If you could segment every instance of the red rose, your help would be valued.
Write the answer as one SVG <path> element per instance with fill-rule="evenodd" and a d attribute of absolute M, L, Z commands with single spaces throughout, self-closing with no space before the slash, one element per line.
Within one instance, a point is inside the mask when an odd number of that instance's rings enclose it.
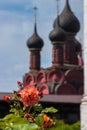
<path fill-rule="evenodd" d="M 10 99 L 10 97 L 8 96 L 4 96 L 4 100 L 7 101 L 11 100 Z"/>

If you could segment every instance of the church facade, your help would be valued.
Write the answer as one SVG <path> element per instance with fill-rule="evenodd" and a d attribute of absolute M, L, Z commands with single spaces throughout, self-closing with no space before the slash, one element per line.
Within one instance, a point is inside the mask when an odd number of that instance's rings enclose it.
<path fill-rule="evenodd" d="M 30 59 L 30 63 L 29 67 L 30 71 L 24 76 L 23 80 L 24 86 L 28 85 L 32 85 L 31 86 L 35 83 L 37 84 L 38 89 L 44 93 L 45 94 L 67 95 L 82 95 L 83 93 L 83 67 L 82 52 L 82 48 L 81 44 L 76 38 L 77 33 L 80 31 L 80 23 L 78 19 L 75 15 L 71 9 L 69 4 L 69 0 L 66 0 L 66 3 L 64 8 L 60 15 L 58 13 L 53 23 L 53 29 L 50 33 L 49 31 L 49 40 L 51 41 L 52 47 L 52 64 L 50 67 L 42 69 L 41 68 L 40 63 L 41 65 L 41 57 L 40 52 L 43 47 L 44 47 L 44 43 L 42 39 L 43 38 L 40 38 L 37 32 L 36 21 L 34 27 L 34 32 L 32 36 L 27 40 L 27 46 L 30 52 L 29 59 Z"/>

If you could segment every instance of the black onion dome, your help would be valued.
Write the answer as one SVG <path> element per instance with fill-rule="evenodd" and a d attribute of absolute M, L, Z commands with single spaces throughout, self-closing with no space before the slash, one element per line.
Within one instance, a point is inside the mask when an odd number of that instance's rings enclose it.
<path fill-rule="evenodd" d="M 76 39 L 74 40 L 75 42 L 75 50 L 76 52 L 80 52 L 82 49 L 81 43 Z"/>
<path fill-rule="evenodd" d="M 27 41 L 27 47 L 31 49 L 33 48 L 40 49 L 42 48 L 44 43 L 43 42 L 43 41 L 39 36 L 37 33 L 36 24 L 35 22 L 34 33 Z"/>
<path fill-rule="evenodd" d="M 51 32 L 50 31 L 49 37 L 52 42 L 56 42 L 59 41 L 63 42 L 66 41 L 66 34 L 64 30 L 60 27 L 59 22 L 59 16 L 57 17 L 58 21 L 57 20 L 54 28 Z"/>
<path fill-rule="evenodd" d="M 66 0 L 66 4 L 64 9 L 62 13 L 61 13 L 59 17 L 60 19 L 60 26 L 67 32 L 73 33 L 77 33 L 80 29 L 80 25 L 79 21 L 72 11 L 69 4 L 69 0 Z"/>

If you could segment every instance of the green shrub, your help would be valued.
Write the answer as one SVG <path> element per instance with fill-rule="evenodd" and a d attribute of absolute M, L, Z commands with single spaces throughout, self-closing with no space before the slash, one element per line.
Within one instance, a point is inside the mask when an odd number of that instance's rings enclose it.
<path fill-rule="evenodd" d="M 79 121 L 71 125 L 66 124 L 62 121 L 60 120 L 56 120 L 56 126 L 52 128 L 49 129 L 52 130 L 80 130 L 80 122 Z"/>

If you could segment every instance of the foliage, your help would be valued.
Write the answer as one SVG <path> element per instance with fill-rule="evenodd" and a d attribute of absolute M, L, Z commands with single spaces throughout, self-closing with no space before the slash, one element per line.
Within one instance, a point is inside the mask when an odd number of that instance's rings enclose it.
<path fill-rule="evenodd" d="M 12 98 L 8 97 L 9 96 L 4 96 L 4 100 L 8 102 L 10 104 L 11 110 L 10 108 L 10 113 L 4 117 L 5 118 L 0 119 L 0 130 L 80 130 L 80 122 L 78 122 L 72 125 L 69 125 L 60 120 L 50 118 L 48 115 L 50 114 L 48 113 L 56 113 L 58 110 L 53 107 L 45 108 L 43 109 L 42 105 L 40 103 L 39 105 L 39 100 L 43 95 L 43 93 L 38 91 L 36 87 L 34 86 L 29 86 L 23 87 L 23 85 L 22 83 L 18 81 L 19 89 L 18 91 L 14 91 L 13 94 Z"/>
<path fill-rule="evenodd" d="M 10 113 L 6 116 L 4 118 L 0 119 L 0 130 L 44 130 L 48 128 L 55 127 L 55 121 L 48 116 L 47 114 L 50 113 L 54 113 L 58 111 L 56 109 L 52 107 L 43 109 L 42 105 L 40 103 L 39 105 L 39 100 L 43 95 L 43 93 L 38 91 L 36 87 L 34 86 L 29 86 L 29 85 L 25 87 L 23 87 L 23 84 L 19 81 L 18 80 L 18 85 L 19 89 L 18 91 L 14 91 L 13 94 L 13 96 L 11 98 L 7 96 L 4 96 L 4 100 L 8 102 L 10 104 L 11 110 L 10 108 Z"/>
<path fill-rule="evenodd" d="M 26 119 L 24 119 L 20 117 L 18 117 L 13 114 L 10 114 L 8 115 L 4 118 L 0 120 L 0 130 L 41 130 L 41 127 L 43 123 L 43 118 L 42 120 L 41 116 L 36 117 L 36 124 L 34 123 L 28 123 L 30 122 Z M 62 120 L 55 120 L 56 124 L 55 127 L 48 128 L 47 130 L 80 130 L 80 122 L 78 122 L 72 125 L 65 124 Z M 44 130 L 43 128 L 42 130 Z"/>
<path fill-rule="evenodd" d="M 4 118 L 0 120 L 0 129 L 3 130 L 38 130 L 39 129 L 38 125 L 37 125 L 34 123 L 30 124 L 32 123 L 28 123 L 30 122 L 26 119 L 24 119 L 19 116 L 17 116 L 13 114 L 10 114 L 8 115 Z"/>

